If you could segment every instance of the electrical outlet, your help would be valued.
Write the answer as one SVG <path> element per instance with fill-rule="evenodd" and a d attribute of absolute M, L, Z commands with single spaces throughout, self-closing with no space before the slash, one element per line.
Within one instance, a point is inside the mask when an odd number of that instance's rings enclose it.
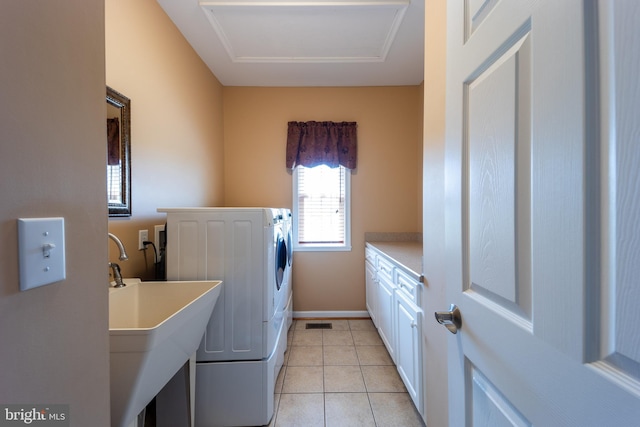
<path fill-rule="evenodd" d="M 139 237 L 138 246 L 138 250 L 144 250 L 145 248 L 143 241 L 144 242 L 149 240 L 148 237 L 148 230 L 139 230 Z"/>

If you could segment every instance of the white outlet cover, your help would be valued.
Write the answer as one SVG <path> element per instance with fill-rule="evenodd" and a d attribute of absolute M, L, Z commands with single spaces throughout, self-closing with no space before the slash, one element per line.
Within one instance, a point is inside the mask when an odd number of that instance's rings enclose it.
<path fill-rule="evenodd" d="M 18 238 L 20 285 L 20 290 L 24 291 L 60 281 L 66 279 L 64 224 L 64 218 L 18 218 Z"/>

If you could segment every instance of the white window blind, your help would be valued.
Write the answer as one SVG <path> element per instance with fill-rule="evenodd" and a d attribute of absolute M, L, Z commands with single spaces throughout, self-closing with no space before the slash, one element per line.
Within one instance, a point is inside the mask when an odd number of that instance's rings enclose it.
<path fill-rule="evenodd" d="M 349 172 L 342 166 L 333 169 L 323 165 L 310 168 L 300 166 L 296 167 L 297 177 L 297 194 L 293 194 L 297 199 L 297 241 L 299 245 L 345 245 L 349 242 L 348 233 L 348 188 L 347 181 Z"/>
<path fill-rule="evenodd" d="M 122 203 L 122 193 L 121 170 L 121 164 L 115 165 L 107 165 L 107 180 L 108 186 L 107 190 L 108 194 L 108 203 Z"/>

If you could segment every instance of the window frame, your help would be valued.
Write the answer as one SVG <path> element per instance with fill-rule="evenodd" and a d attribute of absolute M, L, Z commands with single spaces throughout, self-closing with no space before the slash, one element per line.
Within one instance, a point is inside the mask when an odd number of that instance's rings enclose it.
<path fill-rule="evenodd" d="M 344 211 L 345 216 L 344 223 L 344 232 L 345 234 L 343 243 L 300 243 L 298 237 L 299 200 L 298 193 L 298 172 L 299 168 L 295 167 L 292 172 L 292 189 L 293 203 L 292 201 L 293 225 L 292 229 L 293 237 L 293 250 L 303 252 L 307 251 L 311 252 L 316 251 L 351 251 L 352 248 L 351 243 L 351 169 L 345 168 L 344 178 L 344 198 L 345 196 Z"/>

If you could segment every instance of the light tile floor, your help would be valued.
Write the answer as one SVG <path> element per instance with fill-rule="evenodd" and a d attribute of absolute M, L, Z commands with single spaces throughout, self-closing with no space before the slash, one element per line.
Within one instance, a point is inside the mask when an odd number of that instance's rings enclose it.
<path fill-rule="evenodd" d="M 424 423 L 415 408 L 394 365 L 370 319 L 353 320 L 295 320 L 289 331 L 288 340 L 288 350 L 285 355 L 285 362 L 276 383 L 275 410 L 270 427 L 329 427 L 382 426 L 424 427 Z M 332 322 L 332 330 L 320 330 L 306 329 L 306 323 Z"/>

